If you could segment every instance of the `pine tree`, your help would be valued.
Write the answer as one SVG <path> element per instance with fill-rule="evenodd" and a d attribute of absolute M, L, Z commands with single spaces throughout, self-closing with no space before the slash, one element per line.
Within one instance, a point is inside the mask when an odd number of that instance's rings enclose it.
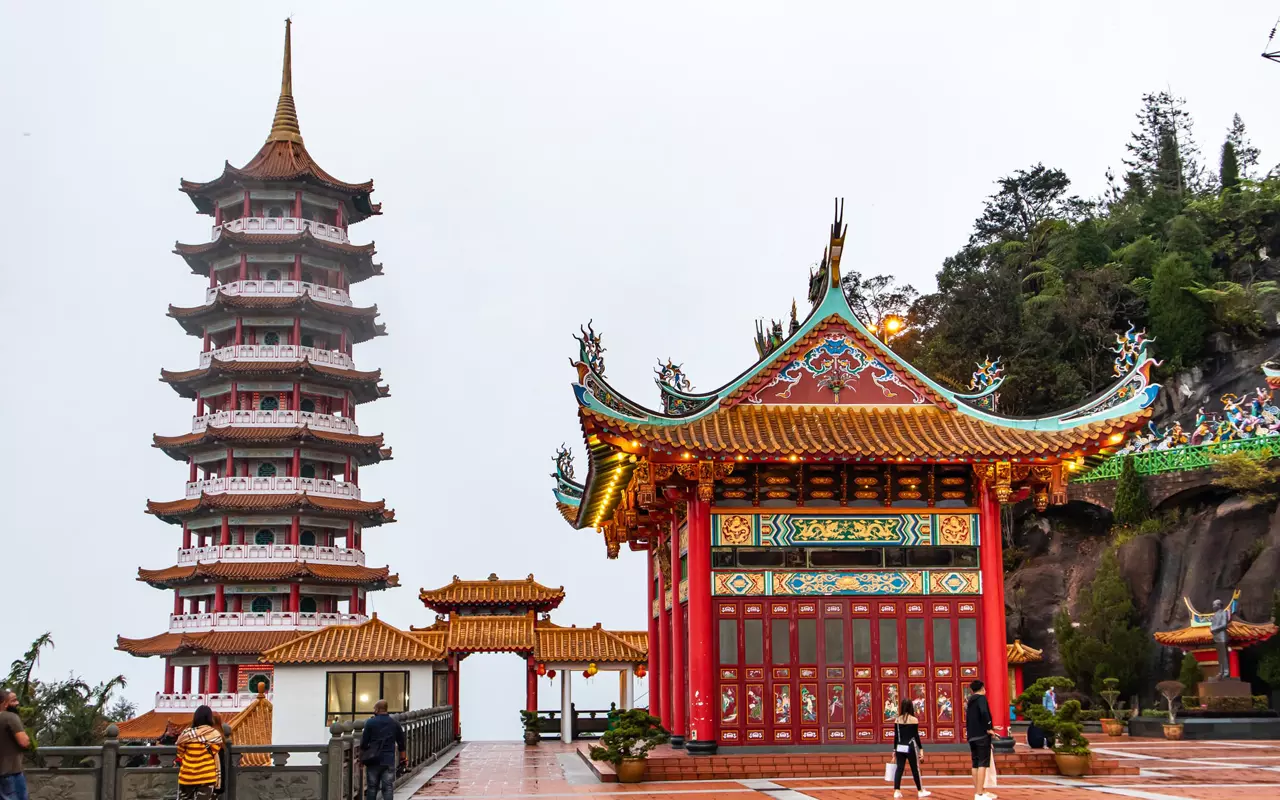
<path fill-rule="evenodd" d="M 1199 663 L 1191 653 L 1185 653 L 1181 664 L 1178 679 L 1184 686 L 1184 693 L 1189 696 L 1197 694 L 1197 688 L 1204 676 Z"/>
<path fill-rule="evenodd" d="M 1113 511 L 1113 519 L 1117 525 L 1137 525 L 1150 517 L 1150 503 L 1142 478 L 1137 472 L 1133 457 L 1129 456 L 1122 461 L 1121 472 L 1117 483 Z"/>
<path fill-rule="evenodd" d="M 1064 610 L 1055 618 L 1054 629 L 1065 670 L 1079 687 L 1089 687 L 1095 692 L 1102 689 L 1102 677 L 1115 677 L 1119 682 L 1119 688 L 1124 695 L 1139 689 L 1142 665 L 1146 663 L 1150 639 L 1137 624 L 1137 615 L 1131 592 L 1121 573 L 1114 549 L 1108 549 L 1104 554 L 1095 577 L 1080 598 L 1079 627 L 1074 628 Z"/>
<path fill-rule="evenodd" d="M 1228 139 L 1223 145 L 1221 154 L 1219 176 L 1222 189 L 1234 189 L 1239 185 L 1240 177 L 1240 169 L 1234 144 Z"/>
<path fill-rule="evenodd" d="M 1199 152 L 1194 140 L 1191 119 L 1184 107 L 1186 99 L 1175 97 L 1168 92 L 1142 95 L 1143 108 L 1136 116 L 1140 125 L 1126 146 L 1130 156 L 1123 162 L 1148 184 L 1156 183 L 1158 174 L 1162 172 L 1162 155 L 1167 162 L 1166 148 L 1171 143 L 1177 155 L 1176 161 L 1180 166 L 1181 186 L 1199 190 L 1202 183 L 1201 168 L 1198 162 Z M 1163 167 L 1167 170 L 1167 163 Z"/>
<path fill-rule="evenodd" d="M 1167 368 L 1175 370 L 1188 366 L 1199 357 L 1206 336 L 1207 322 L 1204 310 L 1188 289 L 1197 281 L 1197 274 L 1185 255 L 1171 252 L 1155 264 L 1148 300 L 1151 333 L 1159 343 L 1161 355 L 1166 356 Z"/>
<path fill-rule="evenodd" d="M 1247 137 L 1244 123 L 1238 113 L 1233 116 L 1233 120 L 1225 141 L 1230 143 L 1235 153 L 1238 165 L 1239 177 L 1246 179 L 1251 179 L 1261 153 L 1258 148 L 1252 146 Z"/>

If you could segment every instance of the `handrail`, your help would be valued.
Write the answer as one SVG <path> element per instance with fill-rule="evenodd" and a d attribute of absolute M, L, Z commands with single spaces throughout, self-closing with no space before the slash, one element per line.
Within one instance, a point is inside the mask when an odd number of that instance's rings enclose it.
<path fill-rule="evenodd" d="M 1256 437 L 1202 445 L 1191 445 L 1124 455 L 1113 456 L 1092 469 L 1073 479 L 1072 483 L 1085 483 L 1118 479 L 1125 458 L 1133 459 L 1136 472 L 1140 475 L 1149 475 L 1214 467 L 1212 456 L 1237 452 L 1258 453 L 1269 450 L 1274 456 L 1280 456 L 1280 437 Z"/>

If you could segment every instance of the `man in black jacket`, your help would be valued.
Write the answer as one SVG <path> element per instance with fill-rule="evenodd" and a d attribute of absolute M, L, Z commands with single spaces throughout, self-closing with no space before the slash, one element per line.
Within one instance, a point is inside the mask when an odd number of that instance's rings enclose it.
<path fill-rule="evenodd" d="M 975 680 L 969 685 L 972 694 L 968 701 L 966 709 L 966 733 L 971 752 L 971 760 L 975 791 L 975 800 L 990 800 L 996 795 L 985 792 L 985 784 L 986 774 L 991 762 L 993 740 L 995 733 L 984 684 L 981 680 Z"/>
<path fill-rule="evenodd" d="M 401 725 L 388 714 L 388 703 L 380 698 L 374 706 L 375 715 L 366 721 L 361 735 L 361 760 L 366 769 L 366 800 L 377 800 L 380 792 L 384 800 L 393 800 L 396 757 L 397 747 L 401 763 L 407 762 L 405 734 Z"/>

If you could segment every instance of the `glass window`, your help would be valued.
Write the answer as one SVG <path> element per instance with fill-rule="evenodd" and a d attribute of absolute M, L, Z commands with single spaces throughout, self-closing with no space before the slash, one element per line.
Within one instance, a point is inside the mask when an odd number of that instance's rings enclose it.
<path fill-rule="evenodd" d="M 960 567 L 978 567 L 978 548 L 970 547 L 953 548 L 954 557 L 953 566 Z"/>
<path fill-rule="evenodd" d="M 721 664 L 736 664 L 738 658 L 737 635 L 737 619 L 720 619 L 719 624 L 719 651 Z"/>
<path fill-rule="evenodd" d="M 277 269 L 269 269 L 266 274 L 266 280 L 277 281 L 281 279 L 281 272 Z"/>
<path fill-rule="evenodd" d="M 304 464 L 300 470 L 300 476 L 303 478 L 307 478 L 312 479 L 316 477 L 316 467 L 312 464 Z"/>
<path fill-rule="evenodd" d="M 331 721 L 338 715 L 350 715 L 353 711 L 353 695 L 354 673 L 329 673 L 328 681 L 327 711 Z M 341 719 L 348 717 L 337 717 Z"/>
<path fill-rule="evenodd" d="M 925 649 L 925 626 L 923 618 L 907 618 L 906 623 L 907 653 L 907 659 L 909 663 L 922 663 L 926 661 Z"/>
<path fill-rule="evenodd" d="M 817 664 L 817 619 L 800 619 L 797 626 L 798 630 L 798 661 L 802 664 Z"/>
<path fill-rule="evenodd" d="M 933 658 L 935 662 L 949 662 L 953 661 L 952 650 L 951 625 L 950 619 L 936 618 L 932 620 L 933 636 Z"/>
<path fill-rule="evenodd" d="M 268 529 L 261 529 L 255 535 L 254 544 L 259 545 L 273 545 L 275 541 L 275 535 L 273 531 Z"/>
<path fill-rule="evenodd" d="M 852 623 L 853 662 L 857 664 L 868 664 L 872 663 L 871 649 L 870 620 L 865 618 L 854 618 Z"/>
<path fill-rule="evenodd" d="M 317 613 L 317 601 L 311 597 L 304 597 L 300 599 L 299 611 L 305 613 Z"/>
<path fill-rule="evenodd" d="M 267 411 L 277 410 L 279 406 L 278 398 L 273 395 L 267 395 L 260 398 L 259 403 L 259 409 Z"/>
<path fill-rule="evenodd" d="M 721 548 L 712 550 L 713 568 L 731 568 L 736 566 L 736 562 L 734 550 Z"/>
<path fill-rule="evenodd" d="M 379 699 L 387 700 L 389 712 L 396 713 L 408 710 L 409 695 L 408 672 L 332 672 L 327 674 L 326 722 L 349 721 L 366 718 L 372 715 L 374 706 Z"/>
<path fill-rule="evenodd" d="M 805 549 L 795 548 L 790 548 L 783 551 L 784 559 L 784 565 L 788 567 L 794 567 L 803 568 L 807 565 Z"/>
<path fill-rule="evenodd" d="M 960 618 L 959 623 L 959 629 L 958 633 L 960 657 L 961 662 L 971 663 L 978 661 L 978 644 L 976 632 L 976 618 Z"/>
<path fill-rule="evenodd" d="M 315 400 L 307 398 L 302 400 L 300 404 L 300 411 L 308 413 L 314 413 L 316 409 Z"/>
<path fill-rule="evenodd" d="M 906 548 L 898 547 L 887 547 L 884 553 L 884 562 L 886 567 L 902 567 L 906 566 Z"/>
<path fill-rule="evenodd" d="M 681 579 L 687 579 L 688 575 L 688 559 L 687 554 L 681 556 L 679 560 L 680 572 Z"/>
<path fill-rule="evenodd" d="M 408 705 L 407 672 L 389 672 L 382 674 L 382 686 L 381 697 L 387 701 L 389 713 L 401 713 L 409 710 Z"/>
<path fill-rule="evenodd" d="M 280 344 L 280 338 L 278 332 L 270 331 L 265 334 L 263 338 L 263 344 L 271 346 L 278 345 Z"/>
<path fill-rule="evenodd" d="M 763 664 L 764 660 L 763 649 L 763 621 L 759 619 L 746 619 L 744 623 L 744 663 L 754 665 Z"/>
<path fill-rule="evenodd" d="M 258 466 L 257 473 L 258 477 L 272 477 L 276 475 L 276 468 L 274 464 L 269 462 L 264 462 Z"/>
<path fill-rule="evenodd" d="M 271 599 L 267 597 L 255 597 L 251 604 L 251 611 L 254 613 L 268 613 L 272 611 L 273 605 Z"/>
<path fill-rule="evenodd" d="M 898 628 L 896 619 L 879 619 L 879 659 L 882 665 L 890 665 L 898 663 L 899 659 L 898 648 Z"/>
<path fill-rule="evenodd" d="M 270 677 L 262 673 L 254 673 L 247 680 L 246 685 L 249 692 L 256 693 L 268 693 L 271 689 Z"/>
<path fill-rule="evenodd" d="M 879 568 L 882 564 L 882 554 L 879 548 L 834 548 L 832 549 L 813 549 L 808 551 L 809 565 L 816 568 L 825 567 L 872 567 Z"/>
<path fill-rule="evenodd" d="M 758 549 L 752 548 L 740 548 L 737 552 L 739 567 L 760 567 L 783 566 L 784 562 L 783 551 L 779 550 Z"/>
<path fill-rule="evenodd" d="M 907 566 L 916 567 L 943 567 L 952 565 L 953 554 L 949 548 L 939 547 L 912 547 L 906 549 Z"/>
<path fill-rule="evenodd" d="M 772 663 L 776 665 L 791 664 L 790 645 L 790 621 L 786 619 L 772 619 L 771 624 L 771 641 Z"/>
<path fill-rule="evenodd" d="M 375 704 L 380 697 L 381 690 L 380 681 L 380 673 L 363 672 L 355 674 L 355 696 L 354 711 L 359 714 L 372 714 Z"/>
<path fill-rule="evenodd" d="M 316 534 L 312 531 L 303 531 L 300 535 L 300 544 L 304 546 L 315 546 L 317 541 Z"/>
<path fill-rule="evenodd" d="M 826 618 L 824 622 L 824 658 L 826 664 L 842 664 L 844 660 L 844 629 L 843 620 L 838 618 Z"/>

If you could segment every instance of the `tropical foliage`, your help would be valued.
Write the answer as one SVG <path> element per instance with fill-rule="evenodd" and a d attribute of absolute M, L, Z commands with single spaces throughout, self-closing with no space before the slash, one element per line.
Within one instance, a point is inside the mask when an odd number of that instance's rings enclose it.
<path fill-rule="evenodd" d="M 1087 755 L 1090 751 L 1088 741 L 1084 735 L 1081 723 L 1081 703 L 1074 699 L 1066 700 L 1053 713 L 1043 707 L 1042 699 L 1050 687 L 1060 692 L 1070 692 L 1076 685 L 1069 679 L 1057 675 L 1036 680 L 1015 701 L 1033 725 L 1043 730 L 1053 743 L 1053 750 L 1058 753 L 1077 755 Z"/>
<path fill-rule="evenodd" d="M 36 639 L 26 651 L 12 662 L 8 676 L 3 685 L 18 694 L 19 713 L 35 746 L 85 746 L 101 743 L 107 725 L 133 717 L 137 709 L 126 700 L 115 696 L 116 691 L 127 685 L 124 676 L 118 675 L 93 686 L 74 674 L 62 680 L 43 680 L 35 676 L 41 653 L 55 646 L 51 634 L 45 633 Z"/>
<path fill-rule="evenodd" d="M 1107 688 L 1106 678 L 1115 678 L 1117 687 L 1125 696 L 1138 690 L 1151 639 L 1140 627 L 1131 592 L 1121 573 L 1114 548 L 1106 548 L 1094 578 L 1082 593 L 1079 602 L 1080 613 L 1077 626 L 1065 608 L 1060 609 L 1054 620 L 1054 628 L 1064 668 L 1075 684 L 1096 694 Z"/>

